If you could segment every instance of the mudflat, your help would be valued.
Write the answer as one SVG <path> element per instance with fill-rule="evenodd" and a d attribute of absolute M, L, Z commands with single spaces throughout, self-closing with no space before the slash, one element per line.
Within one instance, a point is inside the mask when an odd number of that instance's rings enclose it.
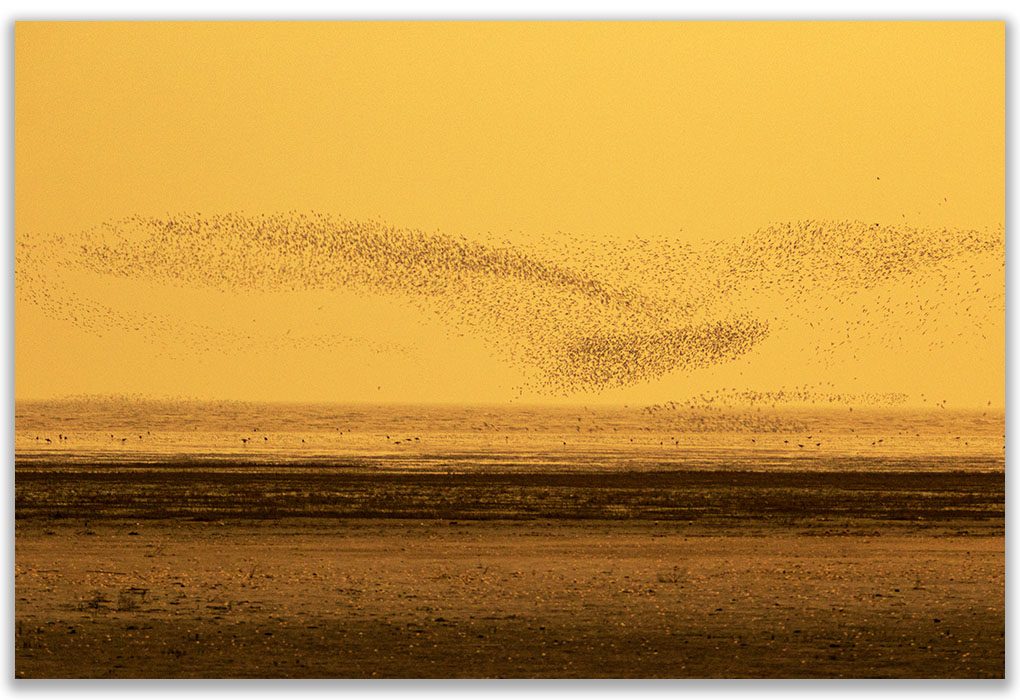
<path fill-rule="evenodd" d="M 16 524 L 16 676 L 28 677 L 1005 677 L 1004 540 L 1001 515 L 893 521 L 848 515 L 775 521 L 746 518 L 734 521 L 626 519 L 477 520 L 308 517 L 194 519 L 75 517 L 21 517 Z"/>

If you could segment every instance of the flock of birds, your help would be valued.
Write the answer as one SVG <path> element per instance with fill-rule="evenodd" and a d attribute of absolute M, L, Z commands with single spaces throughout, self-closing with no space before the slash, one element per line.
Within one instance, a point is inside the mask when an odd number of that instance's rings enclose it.
<path fill-rule="evenodd" d="M 593 241 L 553 236 L 540 245 L 485 242 L 321 214 L 288 213 L 276 215 L 190 214 L 165 218 L 128 217 L 72 236 L 19 236 L 16 246 L 16 293 L 48 314 L 100 335 L 115 328 L 135 332 L 156 343 L 163 337 L 201 352 L 216 348 L 334 347 L 363 343 L 374 352 L 408 352 L 406 347 L 373 341 L 348 333 L 242 333 L 210 324 L 183 323 L 167 315 L 131 312 L 83 296 L 73 279 L 87 275 L 235 293 L 333 291 L 394 298 L 445 324 L 451 335 L 470 334 L 529 377 L 523 390 L 552 395 L 573 395 L 632 385 L 745 357 L 769 337 L 795 328 L 807 333 L 818 361 L 832 363 L 864 336 L 893 347 L 907 334 L 927 336 L 934 347 L 947 341 L 948 331 L 937 323 L 961 316 L 974 336 L 986 331 L 981 325 L 1004 315 L 1004 230 L 929 229 L 848 221 L 804 221 L 769 226 L 743 238 L 693 243 L 678 241 Z M 758 403 L 850 400 L 783 390 L 739 397 Z M 860 395 L 851 402 L 889 403 L 894 395 Z"/>
<path fill-rule="evenodd" d="M 891 348 L 901 346 L 905 337 L 923 338 L 930 349 L 944 348 L 947 343 L 985 340 L 992 323 L 1001 323 L 1005 313 L 1005 235 L 1003 226 L 986 229 L 931 228 L 850 221 L 804 220 L 766 226 L 744 237 L 690 243 L 682 238 L 588 242 L 562 233 L 532 247 L 536 253 L 568 261 L 571 266 L 610 281 L 622 280 L 652 294 L 665 292 L 685 305 L 689 312 L 708 316 L 735 312 L 766 322 L 773 336 L 796 330 L 814 338 L 810 350 L 823 364 L 832 365 L 868 341 Z"/>
<path fill-rule="evenodd" d="M 835 391 L 831 381 L 826 389 L 804 385 L 774 390 L 757 390 L 726 387 L 701 393 L 681 401 L 670 401 L 645 407 L 644 411 L 651 415 L 659 412 L 687 410 L 706 411 L 725 408 L 742 407 L 752 408 L 759 407 L 775 408 L 786 405 L 838 406 L 847 407 L 852 412 L 854 406 L 871 406 L 890 407 L 902 405 L 910 398 L 908 394 L 901 392 L 845 392 Z"/>

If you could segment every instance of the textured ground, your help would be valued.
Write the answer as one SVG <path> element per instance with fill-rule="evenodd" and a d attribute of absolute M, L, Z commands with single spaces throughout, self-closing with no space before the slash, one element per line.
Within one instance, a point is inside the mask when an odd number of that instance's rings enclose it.
<path fill-rule="evenodd" d="M 1004 677 L 1004 541 L 1001 514 L 896 520 L 850 515 L 825 517 L 733 520 L 458 520 L 375 518 L 156 519 L 19 517 L 16 527 L 16 673 L 18 677 L 382 677 L 449 676 L 488 677 L 602 676 L 619 677 Z"/>

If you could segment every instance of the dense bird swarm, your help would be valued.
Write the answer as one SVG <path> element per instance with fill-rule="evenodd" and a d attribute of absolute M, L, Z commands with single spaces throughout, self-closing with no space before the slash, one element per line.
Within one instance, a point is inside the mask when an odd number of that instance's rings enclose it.
<path fill-rule="evenodd" d="M 440 319 L 454 333 L 478 336 L 498 356 L 527 372 L 530 390 L 567 395 L 632 385 L 733 360 L 750 352 L 770 335 L 798 323 L 820 328 L 813 351 L 821 358 L 869 332 L 891 342 L 905 333 L 929 333 L 933 347 L 946 341 L 931 323 L 933 308 L 952 304 L 951 314 L 969 316 L 978 324 L 1003 307 L 1004 230 L 923 229 L 856 222 L 805 221 L 766 227 L 747 237 L 696 244 L 644 241 L 588 243 L 552 237 L 541 246 L 472 242 L 465 238 L 319 214 L 290 213 L 277 215 L 185 215 L 162 219 L 134 217 L 106 224 L 73 237 L 20 238 L 16 255 L 16 293 L 48 314 L 99 334 L 114 328 L 135 331 L 154 341 L 171 332 L 175 341 L 203 352 L 213 347 L 326 347 L 368 342 L 350 335 L 326 333 L 251 336 L 211 325 L 179 323 L 162 316 L 120 310 L 81 296 L 61 273 L 95 275 L 230 292 L 342 291 L 396 298 Z M 762 401 L 804 400 L 793 390 L 762 397 Z M 367 343 L 375 352 L 393 351 L 394 345 Z M 974 264 L 983 255 L 993 264 Z"/>
<path fill-rule="evenodd" d="M 724 388 L 694 396 L 683 401 L 670 401 L 645 407 L 644 411 L 651 414 L 667 411 L 675 411 L 687 409 L 704 411 L 716 408 L 739 407 L 774 407 L 787 404 L 808 404 L 824 406 L 896 406 L 902 404 L 909 398 L 907 394 L 900 392 L 841 392 L 806 386 L 797 386 L 773 391 L 765 391 L 731 388 Z"/>

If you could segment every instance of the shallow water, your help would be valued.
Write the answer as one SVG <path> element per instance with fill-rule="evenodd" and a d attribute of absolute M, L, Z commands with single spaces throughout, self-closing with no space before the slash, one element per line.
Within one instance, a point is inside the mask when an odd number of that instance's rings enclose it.
<path fill-rule="evenodd" d="M 16 402 L 15 455 L 18 466 L 44 462 L 55 468 L 62 464 L 82 466 L 92 462 L 178 465 L 191 462 L 361 466 L 387 470 L 449 471 L 532 470 L 626 471 L 733 468 L 743 470 L 951 470 L 1002 471 L 1004 467 L 1004 412 L 996 411 L 918 410 L 838 407 L 754 408 L 519 407 L 421 405 L 416 406 L 112 400 L 24 401 Z"/>

